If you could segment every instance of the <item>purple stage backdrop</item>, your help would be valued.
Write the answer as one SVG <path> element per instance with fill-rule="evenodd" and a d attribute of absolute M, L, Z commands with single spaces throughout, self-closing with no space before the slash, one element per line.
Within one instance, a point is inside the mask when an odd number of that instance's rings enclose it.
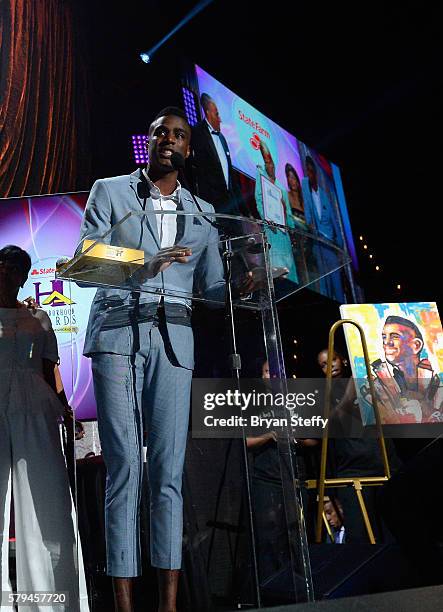
<path fill-rule="evenodd" d="M 91 304 L 96 289 L 80 288 L 73 284 L 55 279 L 55 263 L 61 257 L 72 257 L 78 242 L 81 221 L 88 194 L 84 193 L 55 195 L 5 199 L 0 201 L 0 247 L 10 244 L 19 245 L 31 255 L 32 266 L 28 280 L 19 295 L 19 300 L 32 295 L 49 316 L 58 340 L 61 373 L 69 402 L 76 411 L 77 418 L 84 419 L 96 418 L 96 410 L 89 359 L 82 356 L 85 333 Z"/>

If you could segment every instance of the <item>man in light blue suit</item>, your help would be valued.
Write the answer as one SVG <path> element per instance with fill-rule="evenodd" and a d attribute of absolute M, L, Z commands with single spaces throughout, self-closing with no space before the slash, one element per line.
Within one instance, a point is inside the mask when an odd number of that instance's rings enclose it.
<path fill-rule="evenodd" d="M 316 165 L 312 157 L 306 156 L 305 160 L 307 176 L 302 179 L 302 191 L 304 203 L 306 221 L 320 237 L 328 240 L 338 247 L 343 247 L 343 240 L 336 212 L 333 209 L 331 201 L 324 189 L 319 185 Z M 339 265 L 336 252 L 325 245 L 317 244 L 313 250 L 317 265 L 319 275 L 325 274 Z M 320 291 L 329 297 L 341 300 L 343 292 L 339 271 L 320 279 Z"/>
<path fill-rule="evenodd" d="M 143 435 L 147 432 L 148 466 L 151 500 L 151 564 L 158 568 L 160 611 L 174 611 L 182 546 L 182 474 L 188 425 L 190 392 L 193 364 L 193 335 L 190 323 L 190 297 L 197 283 L 203 296 L 224 296 L 223 264 L 218 252 L 218 231 L 202 216 L 154 215 L 131 217 L 102 241 L 101 236 L 130 211 L 139 212 L 170 211 L 199 212 L 189 192 L 180 185 L 170 157 L 177 152 L 185 157 L 189 156 L 191 129 L 181 108 L 168 107 L 158 114 L 149 128 L 149 167 L 131 174 L 96 181 L 89 196 L 81 230 L 81 239 L 98 239 L 102 242 L 143 250 L 147 262 L 137 279 L 148 286 L 174 292 L 175 296 L 161 298 L 153 293 L 129 289 L 99 288 L 91 309 L 84 352 L 91 357 L 100 435 L 107 470 L 106 515 L 107 571 L 113 578 L 116 611 L 132 611 L 132 577 L 140 575 L 139 511 L 143 464 Z M 198 200 L 203 212 L 212 213 L 214 207 L 202 200 Z"/>

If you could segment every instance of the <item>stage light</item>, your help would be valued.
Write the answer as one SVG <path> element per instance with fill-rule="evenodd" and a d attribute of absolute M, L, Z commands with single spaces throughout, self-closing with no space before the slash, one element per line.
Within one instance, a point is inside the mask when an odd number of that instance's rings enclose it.
<path fill-rule="evenodd" d="M 366 251 L 368 248 L 368 247 L 365 243 L 365 245 L 363 245 L 363 247 Z"/>
<path fill-rule="evenodd" d="M 293 373 L 292 378 L 296 379 L 298 377 L 294 374 Z"/>
<path fill-rule="evenodd" d="M 380 269 L 381 268 L 377 265 L 375 268 L 376 271 L 379 271 Z"/>
<path fill-rule="evenodd" d="M 369 258 L 372 259 L 373 257 L 373 255 L 371 254 L 369 254 Z"/>
<path fill-rule="evenodd" d="M 147 64 L 150 63 L 155 52 L 164 44 L 179 30 L 185 25 L 195 16 L 209 4 L 214 0 L 202 0 L 167 34 L 156 44 L 149 50 L 141 53 L 140 52 L 139 56 L 143 62 Z"/>
<path fill-rule="evenodd" d="M 363 241 L 363 236 L 360 235 L 359 239 L 361 240 L 359 241 Z"/>
<path fill-rule="evenodd" d="M 198 121 L 196 106 L 195 95 L 192 91 L 187 88 L 188 87 L 183 86 L 182 88 L 184 107 L 185 112 L 188 121 L 191 126 L 195 125 Z"/>
<path fill-rule="evenodd" d="M 399 283 L 397 286 L 398 291 L 399 290 L 401 289 L 401 285 Z"/>
<path fill-rule="evenodd" d="M 293 356 L 294 359 L 297 359 L 297 355 L 295 353 Z"/>
<path fill-rule="evenodd" d="M 297 340 L 295 339 L 293 340 L 294 344 L 297 344 Z"/>
<path fill-rule="evenodd" d="M 141 134 L 132 135 L 132 142 L 134 159 L 137 165 L 146 165 L 149 159 L 146 147 L 148 136 Z"/>

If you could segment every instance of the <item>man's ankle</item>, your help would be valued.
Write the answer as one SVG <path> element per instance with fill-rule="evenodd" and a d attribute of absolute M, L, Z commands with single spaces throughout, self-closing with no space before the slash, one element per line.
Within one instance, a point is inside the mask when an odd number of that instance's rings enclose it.
<path fill-rule="evenodd" d="M 133 612 L 133 600 L 132 596 L 133 586 L 133 578 L 129 577 L 112 577 L 114 597 L 115 612 Z"/>

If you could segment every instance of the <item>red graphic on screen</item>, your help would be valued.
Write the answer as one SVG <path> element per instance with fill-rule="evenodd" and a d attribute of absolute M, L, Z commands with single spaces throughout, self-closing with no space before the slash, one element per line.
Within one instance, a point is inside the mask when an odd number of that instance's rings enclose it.
<path fill-rule="evenodd" d="M 256 150 L 259 150 L 260 148 L 260 138 L 257 133 L 254 133 L 252 137 L 250 139 L 250 143 L 252 147 Z"/>

